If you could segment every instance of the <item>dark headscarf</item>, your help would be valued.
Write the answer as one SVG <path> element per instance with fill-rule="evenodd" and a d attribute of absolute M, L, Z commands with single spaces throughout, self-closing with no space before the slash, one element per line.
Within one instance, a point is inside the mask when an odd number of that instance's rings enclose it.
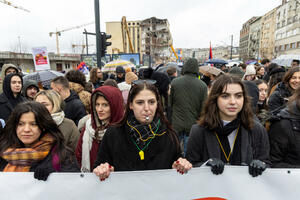
<path fill-rule="evenodd" d="M 14 74 L 9 74 L 6 76 L 5 76 L 3 84 L 3 92 L 6 96 L 11 104 L 13 108 L 19 103 L 24 101 L 24 99 L 21 95 L 22 87 L 21 90 L 16 97 L 14 96 L 12 91 L 11 88 L 11 81 L 12 77 L 16 76 L 20 77 L 22 85 L 23 87 L 23 80 L 21 75 L 20 74 L 12 73 Z"/>

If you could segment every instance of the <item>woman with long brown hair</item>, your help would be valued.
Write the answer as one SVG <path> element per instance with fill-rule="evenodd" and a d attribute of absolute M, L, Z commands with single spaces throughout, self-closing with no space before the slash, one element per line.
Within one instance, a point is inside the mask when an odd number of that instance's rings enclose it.
<path fill-rule="evenodd" d="M 125 114 L 121 122 L 114 126 L 109 127 L 103 138 L 94 167 L 96 167 L 93 172 L 103 180 L 109 176 L 110 172 L 115 171 L 130 171 L 143 170 L 166 169 L 174 168 L 182 174 L 188 171 L 193 166 L 185 159 L 181 158 L 181 152 L 177 136 L 173 129 L 171 127 L 164 114 L 158 90 L 155 86 L 155 81 L 147 80 L 138 80 L 133 82 L 133 85 L 129 92 Z"/>
<path fill-rule="evenodd" d="M 260 175 L 266 168 L 269 157 L 269 145 L 267 133 L 264 127 L 253 119 L 254 115 L 251 108 L 250 101 L 244 85 L 239 78 L 227 75 L 223 75 L 216 79 L 212 87 L 201 116 L 197 124 L 192 126 L 188 143 L 186 158 L 195 166 L 200 166 L 204 163 L 209 166 L 214 174 L 222 174 L 225 164 L 238 165 L 248 165 L 250 175 L 255 176 Z"/>

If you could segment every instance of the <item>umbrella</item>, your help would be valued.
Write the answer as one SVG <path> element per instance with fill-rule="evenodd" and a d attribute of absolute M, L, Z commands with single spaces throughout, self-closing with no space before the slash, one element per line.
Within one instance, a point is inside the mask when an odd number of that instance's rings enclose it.
<path fill-rule="evenodd" d="M 228 64 L 228 62 L 224 60 L 220 59 L 211 59 L 207 61 L 204 63 L 209 64 L 222 64 L 220 65 L 224 64 Z"/>
<path fill-rule="evenodd" d="M 136 66 L 132 63 L 130 61 L 122 60 L 116 60 L 106 63 L 102 69 L 103 72 L 111 72 L 115 73 L 116 67 L 118 66 L 122 66 L 126 71 L 126 68 L 132 68 L 132 67 L 136 68 Z"/>
<path fill-rule="evenodd" d="M 163 66 L 157 69 L 156 71 L 166 73 L 168 72 L 166 72 L 168 68 L 173 67 L 175 67 L 177 71 L 177 75 L 180 76 L 181 72 L 181 68 L 176 64 L 178 63 L 167 63 L 166 66 Z"/>
<path fill-rule="evenodd" d="M 300 55 L 292 54 L 288 55 L 282 55 L 273 60 L 272 59 L 272 63 L 275 63 L 281 66 L 291 66 L 292 60 L 300 60 Z"/>
<path fill-rule="evenodd" d="M 214 74 L 212 75 L 218 76 L 220 74 L 224 73 L 223 71 L 215 67 L 211 66 L 200 66 L 199 69 L 200 72 L 204 74 L 207 73 Z"/>
<path fill-rule="evenodd" d="M 50 88 L 51 80 L 59 76 L 64 76 L 64 74 L 56 71 L 50 70 L 46 70 L 44 71 L 40 71 L 32 73 L 29 74 L 23 77 L 23 80 L 24 82 L 28 80 L 34 80 L 38 82 L 39 83 L 41 83 L 44 88 Z"/>
<path fill-rule="evenodd" d="M 249 60 L 244 63 L 247 65 L 252 64 L 256 64 L 257 62 L 257 60 Z"/>

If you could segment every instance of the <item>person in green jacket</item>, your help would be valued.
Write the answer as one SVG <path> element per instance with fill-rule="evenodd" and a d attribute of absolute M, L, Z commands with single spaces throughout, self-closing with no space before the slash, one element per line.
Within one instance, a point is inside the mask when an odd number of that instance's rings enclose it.
<path fill-rule="evenodd" d="M 207 86 L 203 81 L 198 79 L 199 72 L 199 68 L 198 61 L 194 58 L 190 58 L 184 63 L 182 71 L 183 76 L 179 77 L 175 79 L 171 82 L 171 90 L 170 99 L 172 110 L 172 125 L 175 130 L 179 136 L 180 142 L 183 146 L 183 150 L 185 155 L 187 142 L 190 130 L 192 125 L 195 124 L 200 115 L 204 102 L 207 97 Z"/>

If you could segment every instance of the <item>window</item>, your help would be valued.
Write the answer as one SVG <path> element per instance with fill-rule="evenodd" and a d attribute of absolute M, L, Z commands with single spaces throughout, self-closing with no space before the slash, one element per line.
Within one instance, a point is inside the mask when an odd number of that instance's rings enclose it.
<path fill-rule="evenodd" d="M 285 44 L 284 47 L 285 50 L 291 49 L 289 47 L 291 46 L 289 44 Z"/>
<path fill-rule="evenodd" d="M 300 48 L 300 41 L 298 41 L 297 44 L 297 48 Z"/>
<path fill-rule="evenodd" d="M 283 20 L 282 23 L 282 27 L 285 26 L 285 20 Z"/>
<path fill-rule="evenodd" d="M 277 23 L 277 29 L 281 28 L 280 27 L 280 23 Z"/>
<path fill-rule="evenodd" d="M 290 46 L 291 49 L 295 49 L 296 47 L 296 43 L 291 43 Z"/>
<path fill-rule="evenodd" d="M 288 18 L 287 21 L 287 25 L 292 23 L 292 18 Z"/>

